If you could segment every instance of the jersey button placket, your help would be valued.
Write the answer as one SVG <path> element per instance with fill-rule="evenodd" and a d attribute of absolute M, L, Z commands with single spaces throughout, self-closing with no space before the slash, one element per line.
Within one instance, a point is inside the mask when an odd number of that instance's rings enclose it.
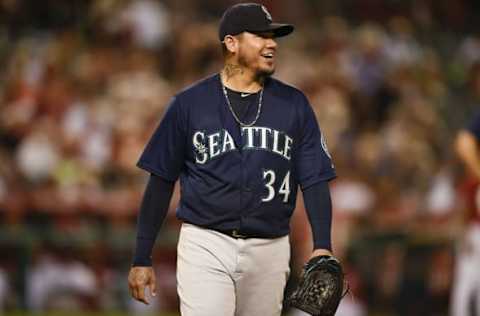
<path fill-rule="evenodd" d="M 248 162 L 246 158 L 246 152 L 243 152 L 242 155 L 242 190 L 247 193 L 248 193 L 252 191 L 250 186 L 248 184 L 248 171 L 247 173 Z"/>
<path fill-rule="evenodd" d="M 242 206 L 240 216 L 240 227 L 238 228 L 242 229 L 242 227 L 245 221 L 245 207 L 248 203 L 251 197 L 250 195 L 251 193 L 251 187 L 248 186 L 248 181 L 247 168 L 248 164 L 247 157 L 247 153 L 246 151 L 242 151 L 241 156 L 241 171 L 242 175 L 241 179 L 242 187 L 241 185 Z"/>

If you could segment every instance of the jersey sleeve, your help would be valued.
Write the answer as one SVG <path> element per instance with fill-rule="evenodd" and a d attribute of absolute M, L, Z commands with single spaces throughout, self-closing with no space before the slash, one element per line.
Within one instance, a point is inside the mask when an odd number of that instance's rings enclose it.
<path fill-rule="evenodd" d="M 480 113 L 477 113 L 474 117 L 474 119 L 466 126 L 466 130 L 473 134 L 477 140 L 477 141 L 480 140 Z"/>
<path fill-rule="evenodd" d="M 184 165 L 186 136 L 186 123 L 178 98 L 174 97 L 170 103 L 163 118 L 145 148 L 137 164 L 138 167 L 165 179 L 171 181 L 176 181 L 180 174 Z"/>
<path fill-rule="evenodd" d="M 302 95 L 301 102 L 301 106 L 302 112 L 300 116 L 300 140 L 296 154 L 295 160 L 296 180 L 300 185 L 303 190 L 316 183 L 322 181 L 328 181 L 335 178 L 336 174 L 332 160 L 327 148 L 326 141 L 321 132 L 312 108 L 305 96 Z"/>

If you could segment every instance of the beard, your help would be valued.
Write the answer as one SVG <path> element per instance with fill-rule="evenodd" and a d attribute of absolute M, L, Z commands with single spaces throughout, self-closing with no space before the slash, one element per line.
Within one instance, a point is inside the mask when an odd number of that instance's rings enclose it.
<path fill-rule="evenodd" d="M 261 65 L 254 70 L 256 71 L 255 76 L 257 78 L 265 78 L 269 77 L 273 75 L 275 71 L 275 66 L 269 67 L 261 67 Z M 251 68 L 251 64 L 258 62 L 255 58 L 251 57 L 248 57 L 241 53 L 238 57 L 238 64 L 242 67 L 247 68 Z M 261 58 L 263 57 L 258 57 Z"/>

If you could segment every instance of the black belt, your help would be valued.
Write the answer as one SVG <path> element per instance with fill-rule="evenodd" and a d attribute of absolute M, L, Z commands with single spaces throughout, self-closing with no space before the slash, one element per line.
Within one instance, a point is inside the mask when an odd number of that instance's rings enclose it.
<path fill-rule="evenodd" d="M 233 238 L 239 239 L 258 238 L 263 238 L 258 236 L 247 235 L 240 233 L 239 229 L 231 229 L 229 230 L 216 230 L 216 231 L 229 236 Z"/>
<path fill-rule="evenodd" d="M 218 232 L 229 236 L 233 238 L 240 239 L 258 238 L 263 239 L 272 239 L 281 237 L 283 236 L 269 236 L 253 233 L 243 233 L 238 229 L 220 230 L 216 229 L 214 230 Z"/>

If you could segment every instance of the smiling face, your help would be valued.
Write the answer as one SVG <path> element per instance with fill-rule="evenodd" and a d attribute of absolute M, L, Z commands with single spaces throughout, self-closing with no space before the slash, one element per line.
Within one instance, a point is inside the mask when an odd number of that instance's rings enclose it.
<path fill-rule="evenodd" d="M 233 50 L 231 50 L 238 65 L 251 72 L 255 76 L 269 76 L 273 74 L 275 70 L 275 63 L 277 44 L 274 38 L 274 32 L 256 33 L 243 32 L 239 35 L 235 36 L 235 45 L 232 45 Z"/>

